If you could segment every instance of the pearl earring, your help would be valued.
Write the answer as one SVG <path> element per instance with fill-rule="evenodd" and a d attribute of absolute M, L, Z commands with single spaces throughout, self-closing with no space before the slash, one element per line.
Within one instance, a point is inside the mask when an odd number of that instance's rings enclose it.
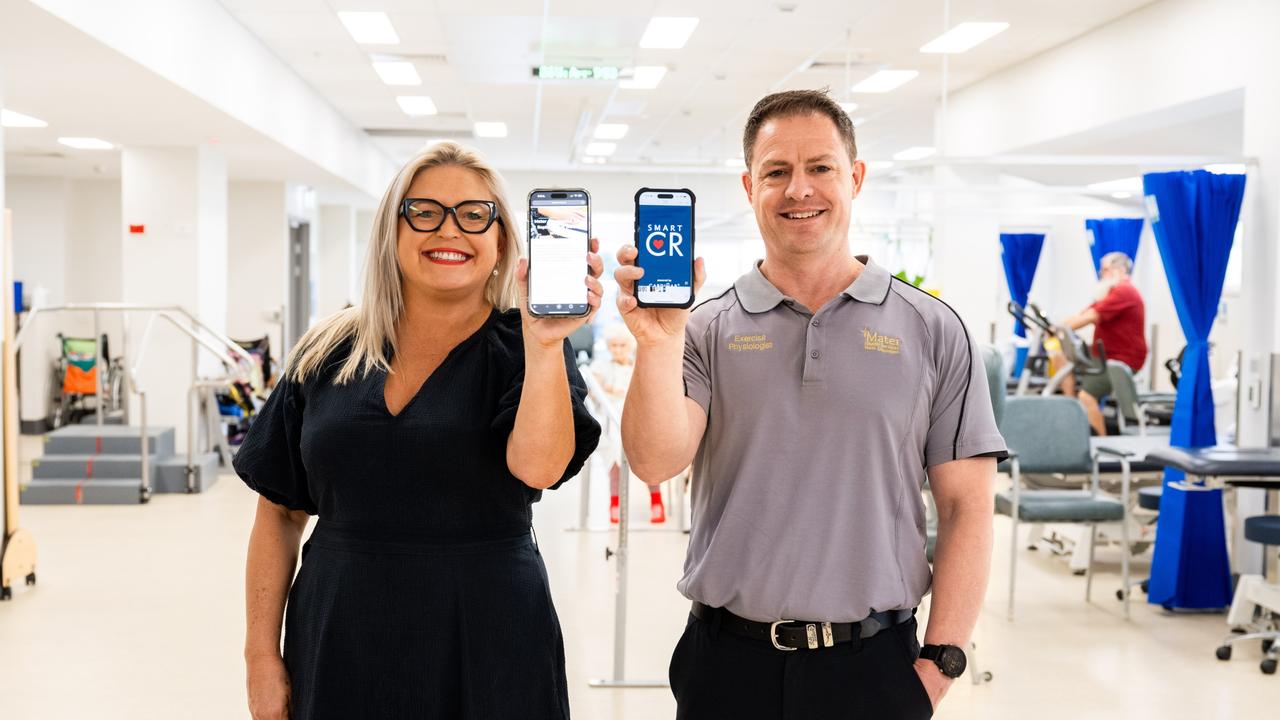
<path fill-rule="evenodd" d="M 499 273 L 498 269 L 496 268 L 492 271 L 492 275 L 495 277 L 497 277 Z"/>

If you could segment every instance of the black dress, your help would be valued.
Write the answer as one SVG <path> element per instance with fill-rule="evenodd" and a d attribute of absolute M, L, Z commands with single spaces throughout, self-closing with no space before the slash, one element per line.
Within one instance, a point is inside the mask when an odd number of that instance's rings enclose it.
<path fill-rule="evenodd" d="M 396 417 L 386 410 L 382 370 L 335 387 L 333 379 L 350 346 L 341 347 L 325 364 L 325 370 L 301 385 L 282 380 L 257 416 L 234 460 L 235 470 L 247 484 L 272 502 L 319 516 L 289 595 L 284 628 L 284 659 L 292 685 L 292 720 L 379 718 L 561 719 L 569 717 L 562 637 L 541 556 L 531 537 L 532 504 L 542 495 L 513 476 L 506 464 L 506 443 L 514 424 L 525 371 L 519 311 L 493 312 L 482 328 L 455 348 Z M 560 482 L 576 474 L 597 444 L 600 428 L 582 404 L 587 392 L 565 343 L 577 448 Z"/>

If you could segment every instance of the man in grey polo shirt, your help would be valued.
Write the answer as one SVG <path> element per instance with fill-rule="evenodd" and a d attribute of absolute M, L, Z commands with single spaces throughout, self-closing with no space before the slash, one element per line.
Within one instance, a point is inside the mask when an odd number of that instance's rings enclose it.
<path fill-rule="evenodd" d="M 852 256 L 847 242 L 851 207 L 865 174 L 848 117 L 824 92 L 793 91 L 767 96 L 751 111 L 744 134 L 744 186 L 765 243 L 766 258 L 725 292 L 690 311 L 638 309 L 631 291 L 644 272 L 634 266 L 635 248 L 619 251 L 619 309 L 638 341 L 637 359 L 622 421 L 623 444 L 638 478 L 669 478 L 694 461 L 694 522 L 680 591 L 695 602 L 688 626 L 673 655 L 670 674 L 680 718 L 928 718 L 964 664 L 963 652 L 978 616 L 988 577 L 995 464 L 1006 448 L 994 424 L 982 364 L 962 322 L 945 303 L 898 280 L 869 258 Z M 925 521 L 921 490 L 927 475 L 940 512 L 933 577 L 925 556 Z M 917 640 L 914 609 L 932 584 L 933 597 L 923 653 Z M 699 285 L 704 275 L 700 259 L 694 269 Z"/>

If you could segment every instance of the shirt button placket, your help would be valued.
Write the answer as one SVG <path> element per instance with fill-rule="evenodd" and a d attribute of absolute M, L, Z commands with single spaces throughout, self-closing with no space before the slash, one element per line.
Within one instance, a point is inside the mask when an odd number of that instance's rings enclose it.
<path fill-rule="evenodd" d="M 820 359 L 819 341 L 817 329 L 820 323 L 816 318 L 812 318 L 809 323 L 810 327 L 806 334 L 806 346 L 807 356 L 804 363 L 804 382 L 820 382 L 820 375 L 817 363 Z"/>

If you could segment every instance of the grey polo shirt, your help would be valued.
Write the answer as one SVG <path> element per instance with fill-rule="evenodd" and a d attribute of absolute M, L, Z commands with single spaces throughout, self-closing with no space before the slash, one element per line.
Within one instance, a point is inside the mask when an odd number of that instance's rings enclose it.
<path fill-rule="evenodd" d="M 914 608 L 931 586 L 931 572 L 925 556 L 925 513 L 921 493 L 926 467 L 973 456 L 1003 454 L 1006 446 L 994 423 L 983 363 L 959 316 L 945 303 L 891 276 L 884 268 L 860 256 L 866 267 L 845 291 L 814 313 L 783 294 L 755 268 L 722 295 L 695 307 L 687 326 L 684 365 L 685 393 L 707 412 L 708 423 L 694 462 L 692 534 L 679 590 L 689 598 L 758 621 L 785 619 L 844 622 L 860 620 L 875 611 Z"/>

